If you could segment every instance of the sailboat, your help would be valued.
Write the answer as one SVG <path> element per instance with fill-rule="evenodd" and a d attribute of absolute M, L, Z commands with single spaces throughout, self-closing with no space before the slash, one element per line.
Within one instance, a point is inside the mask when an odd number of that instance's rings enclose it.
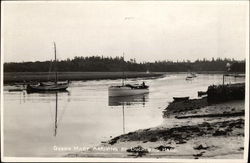
<path fill-rule="evenodd" d="M 58 76 L 56 66 L 57 61 L 56 56 L 56 45 L 54 41 L 54 45 L 55 61 L 55 81 L 53 82 L 40 82 L 39 84 L 35 85 L 28 84 L 26 89 L 28 93 L 29 92 L 40 92 L 57 91 L 64 91 L 68 88 L 69 84 L 69 80 L 68 82 L 60 82 L 59 84 L 58 80 Z"/>
<path fill-rule="evenodd" d="M 124 70 L 123 73 L 122 85 L 118 86 L 110 86 L 108 89 L 108 93 L 110 97 L 121 96 L 130 96 L 144 94 L 149 93 L 149 86 L 145 85 L 144 81 L 141 85 L 137 84 L 124 84 Z M 123 55 L 123 59 L 124 61 L 124 57 Z"/>

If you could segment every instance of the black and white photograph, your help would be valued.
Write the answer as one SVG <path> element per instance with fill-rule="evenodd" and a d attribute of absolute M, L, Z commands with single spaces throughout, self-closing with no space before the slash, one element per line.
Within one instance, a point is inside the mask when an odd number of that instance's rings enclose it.
<path fill-rule="evenodd" d="M 2 1 L 1 6 L 1 161 L 36 162 L 72 161 L 77 162 L 188 162 L 247 162 L 249 149 L 249 0 L 233 1 L 135 1 L 58 1 Z"/>

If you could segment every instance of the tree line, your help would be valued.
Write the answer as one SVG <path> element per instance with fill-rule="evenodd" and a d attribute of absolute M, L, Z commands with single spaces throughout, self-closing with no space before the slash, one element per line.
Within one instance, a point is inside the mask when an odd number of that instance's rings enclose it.
<path fill-rule="evenodd" d="M 61 60 L 56 62 L 52 61 L 47 61 L 39 62 L 41 61 L 31 62 L 14 62 L 4 63 L 4 72 L 41 72 L 56 71 L 55 70 L 62 72 L 109 72 L 128 71 L 147 72 L 145 71 L 158 72 L 175 72 L 198 71 L 226 71 L 229 69 L 226 66 L 229 62 L 230 66 L 230 71 L 235 72 L 245 72 L 245 60 L 238 61 L 233 59 L 227 58 L 220 58 L 209 60 L 205 59 L 205 58 L 201 60 L 197 59 L 196 61 L 192 62 L 188 60 L 178 61 L 167 61 L 143 62 L 137 63 L 135 59 L 130 59 L 129 61 L 125 61 L 123 57 L 112 57 L 94 56 L 89 57 L 75 57 L 72 59 Z"/>

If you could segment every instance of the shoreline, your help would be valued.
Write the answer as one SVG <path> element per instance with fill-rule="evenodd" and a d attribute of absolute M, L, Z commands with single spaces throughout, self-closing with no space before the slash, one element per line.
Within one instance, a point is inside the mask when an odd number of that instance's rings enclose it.
<path fill-rule="evenodd" d="M 95 148 L 117 148 L 119 151 L 106 152 L 108 151 L 101 151 L 96 153 L 88 151 L 84 151 L 76 153 L 71 153 L 65 156 L 68 157 L 97 157 L 112 158 L 116 157 L 121 158 L 135 158 L 139 157 L 146 158 L 169 158 L 202 159 L 207 158 L 242 159 L 244 151 L 244 109 L 244 100 L 235 100 L 231 101 L 203 106 L 199 108 L 184 110 L 180 110 L 166 117 L 163 116 L 164 122 L 158 126 L 145 129 L 141 129 L 118 136 L 103 143 Z M 177 115 L 185 116 L 180 119 L 176 118 Z M 217 116 L 206 116 L 206 114 L 219 115 Z M 196 118 L 191 118 L 188 116 L 199 116 Z M 228 116 L 224 116 L 225 112 Z M 240 112 L 242 114 L 236 114 Z M 124 149 L 122 151 L 118 149 Z"/>
<path fill-rule="evenodd" d="M 119 79 L 123 78 L 123 73 L 121 72 L 58 72 L 58 77 L 59 81 L 63 81 L 67 80 L 74 81 L 98 80 L 102 80 L 109 79 L 113 80 L 114 79 Z M 54 80 L 54 74 L 52 71 L 51 73 L 45 72 L 13 72 L 9 73 L 6 72 L 2 75 L 4 75 L 4 84 L 11 84 L 19 82 L 23 83 L 24 81 L 27 82 L 41 82 L 48 81 L 48 77 L 50 77 L 49 80 Z M 162 76 L 166 74 L 162 72 L 152 72 L 148 73 L 144 72 L 124 72 L 125 76 L 125 78 L 157 78 Z"/>
<path fill-rule="evenodd" d="M 59 81 L 63 81 L 67 80 L 76 81 L 96 80 L 115 79 L 119 79 L 123 78 L 123 72 L 58 72 L 58 77 Z M 44 82 L 50 80 L 54 80 L 54 72 L 4 72 L 3 74 L 3 78 L 4 84 L 12 84 L 18 82 L 23 83 L 24 81 L 27 82 Z M 187 72 L 148 72 L 150 73 L 144 72 L 124 72 L 125 74 L 125 78 L 157 78 L 165 75 L 180 74 L 187 74 Z M 222 74 L 225 72 L 219 71 L 198 71 L 195 73 L 200 74 Z"/>

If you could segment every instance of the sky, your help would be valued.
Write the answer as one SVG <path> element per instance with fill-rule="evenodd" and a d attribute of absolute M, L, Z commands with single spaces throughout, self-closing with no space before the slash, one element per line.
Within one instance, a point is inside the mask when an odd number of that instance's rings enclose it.
<path fill-rule="evenodd" d="M 112 57 L 125 55 L 125 61 L 134 58 L 139 62 L 152 62 L 162 60 L 193 60 L 205 58 L 209 59 L 218 57 L 225 58 L 232 58 L 240 60 L 245 59 L 248 52 L 247 47 L 248 46 L 249 6 L 248 1 L 184 1 L 115 1 L 77 1 L 73 2 L 61 1 L 48 2 L 50 1 L 36 2 L 29 1 L 17 2 L 5 2 L 2 2 L 2 29 L 1 33 L 2 43 L 2 51 L 4 55 L 4 62 L 42 61 L 54 59 L 53 41 L 55 41 L 57 46 L 57 55 L 59 60 L 70 58 L 71 60 L 76 56 L 91 56 L 95 55 Z"/>

